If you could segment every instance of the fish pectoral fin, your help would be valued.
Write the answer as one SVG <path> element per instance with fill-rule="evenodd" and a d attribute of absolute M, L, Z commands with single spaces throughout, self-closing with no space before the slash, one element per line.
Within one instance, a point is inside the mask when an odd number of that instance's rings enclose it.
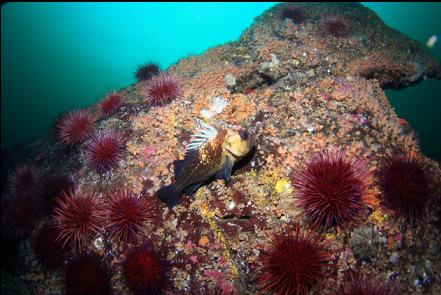
<path fill-rule="evenodd" d="M 181 194 L 181 191 L 174 185 L 170 185 L 164 187 L 159 190 L 158 189 L 157 195 L 160 200 L 165 203 L 166 203 L 169 208 L 173 208 L 178 202 L 180 198 Z"/>
<path fill-rule="evenodd" d="M 229 185 L 231 181 L 231 177 L 232 171 L 234 164 L 234 160 L 227 158 L 221 170 L 215 175 L 215 179 L 224 179 L 227 186 L 228 185 Z"/>
<path fill-rule="evenodd" d="M 203 182 L 198 182 L 196 183 L 195 183 L 186 187 L 183 191 L 183 193 L 189 196 L 192 196 L 203 184 Z"/>

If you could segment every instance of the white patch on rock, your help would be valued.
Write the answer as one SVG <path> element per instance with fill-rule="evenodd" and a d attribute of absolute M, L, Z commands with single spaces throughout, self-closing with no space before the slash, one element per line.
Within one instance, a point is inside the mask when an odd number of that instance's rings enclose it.
<path fill-rule="evenodd" d="M 270 62 L 266 62 L 262 63 L 260 70 L 260 71 L 265 73 L 266 72 L 272 72 L 279 66 L 280 62 L 275 54 L 271 54 L 271 60 Z"/>
<path fill-rule="evenodd" d="M 229 73 L 225 75 L 224 80 L 227 85 L 227 86 L 232 87 L 234 87 L 236 84 L 236 80 L 235 76 Z"/>
<path fill-rule="evenodd" d="M 225 108 L 228 104 L 228 101 L 224 98 L 219 96 L 215 96 L 214 98 L 213 96 L 209 109 L 205 109 L 201 110 L 200 115 L 205 119 L 210 119 L 216 115 L 222 113 Z"/>

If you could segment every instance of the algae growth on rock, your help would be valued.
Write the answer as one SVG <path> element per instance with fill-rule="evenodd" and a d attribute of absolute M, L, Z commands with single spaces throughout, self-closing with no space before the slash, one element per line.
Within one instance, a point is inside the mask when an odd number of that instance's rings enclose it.
<path fill-rule="evenodd" d="M 2 255 L 9 256 L 9 268 L 2 267 L 2 290 L 12 292 L 17 288 L 33 294 L 58 294 L 75 292 L 71 284 L 94 284 L 97 290 L 122 294 L 257 294 L 262 291 L 278 294 L 299 293 L 331 294 L 335 290 L 346 290 L 348 273 L 357 272 L 362 281 L 371 280 L 389 287 L 390 294 L 436 294 L 441 292 L 440 271 L 440 191 L 441 171 L 438 164 L 420 153 L 417 136 L 409 126 L 403 126 L 384 95 L 384 88 L 401 88 L 426 78 L 441 78 L 440 66 L 421 45 L 387 26 L 370 10 L 358 4 L 342 3 L 298 3 L 276 5 L 257 18 L 238 40 L 210 49 L 203 54 L 182 59 L 162 74 L 156 73 L 117 92 L 120 99 L 115 109 L 102 115 L 102 103 L 86 108 L 87 122 L 67 131 L 65 123 L 61 142 L 55 138 L 42 139 L 13 152 L 14 160 L 33 168 L 27 175 L 20 168 L 6 167 L 2 154 L 2 176 L 5 168 L 11 175 L 2 195 Z M 256 148 L 235 167 L 231 184 L 218 180 L 200 188 L 193 197 L 183 195 L 179 204 L 171 210 L 158 200 L 154 193 L 173 180 L 173 161 L 183 158 L 186 146 L 200 119 L 217 128 L 245 129 L 256 136 Z M 384 174 L 375 173 L 390 152 L 414 156 L 422 172 L 407 181 L 424 185 L 424 204 L 418 203 L 419 217 L 410 221 L 393 210 L 396 206 L 384 206 L 383 193 Z M 53 225 L 61 232 L 60 240 L 81 241 L 81 247 L 65 247 L 62 266 L 49 270 L 38 259 L 34 241 L 42 230 Z M 118 218 L 132 239 L 116 239 L 107 225 L 105 208 L 111 200 L 109 196 L 121 190 L 143 199 L 141 208 L 148 208 L 148 218 L 138 218 L 137 202 L 122 202 Z M 98 134 L 117 131 L 126 147 L 113 150 L 111 143 L 102 147 L 94 160 L 107 159 L 106 169 L 95 169 L 101 163 L 91 163 L 88 152 Z M 96 199 L 66 211 L 56 207 L 79 194 L 87 194 Z M 54 174 L 67 176 L 75 183 L 66 182 L 69 189 L 38 186 Z M 46 191 L 51 192 L 57 218 L 41 209 Z M 323 254 L 320 263 L 310 263 L 300 255 L 291 254 L 297 249 L 308 249 L 305 255 Z M 314 157 L 329 150 L 338 151 L 339 157 L 326 157 L 317 163 Z M 85 278 L 67 276 L 76 267 L 76 273 L 92 274 L 94 268 L 101 274 Z M 86 255 L 97 257 L 92 269 L 89 263 L 78 263 Z M 355 208 L 349 215 L 339 204 Z M 300 171 L 308 171 L 302 181 L 297 181 Z M 298 271 L 302 270 L 299 281 L 292 277 Z M 395 191 L 401 188 L 393 181 L 390 185 Z M 132 258 L 134 252 L 140 257 L 139 264 Z M 310 280 L 309 273 L 319 277 Z M 61 192 L 54 198 L 53 190 Z"/>

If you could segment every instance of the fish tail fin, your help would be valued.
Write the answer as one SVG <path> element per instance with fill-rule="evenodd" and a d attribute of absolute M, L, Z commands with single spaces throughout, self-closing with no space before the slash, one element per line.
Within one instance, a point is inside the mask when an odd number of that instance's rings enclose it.
<path fill-rule="evenodd" d="M 181 194 L 181 190 L 180 190 L 176 187 L 177 186 L 173 184 L 164 187 L 158 190 L 157 195 L 160 200 L 165 203 L 166 203 L 169 208 L 171 208 L 175 206 L 178 202 L 180 198 Z"/>

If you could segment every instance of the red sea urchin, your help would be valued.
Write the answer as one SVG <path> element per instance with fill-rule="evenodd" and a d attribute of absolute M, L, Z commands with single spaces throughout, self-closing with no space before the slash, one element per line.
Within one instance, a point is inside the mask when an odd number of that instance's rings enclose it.
<path fill-rule="evenodd" d="M 285 19 L 290 19 L 293 23 L 298 24 L 304 22 L 308 17 L 308 16 L 302 7 L 288 6 L 289 7 L 285 7 L 282 11 L 282 18 Z"/>
<path fill-rule="evenodd" d="M 173 100 L 179 97 L 181 93 L 181 88 L 182 88 L 180 80 L 174 75 L 167 73 L 165 73 L 158 76 L 151 78 L 147 83 L 145 87 L 145 94 L 149 105 L 161 106 L 169 103 Z"/>
<path fill-rule="evenodd" d="M 121 240 L 125 242 L 136 242 L 142 230 L 144 223 L 149 217 L 149 209 L 144 198 L 135 196 L 132 192 L 125 190 L 111 193 L 108 200 L 106 202 L 104 211 L 106 216 L 105 227 L 109 232 L 111 237 L 116 240 Z"/>
<path fill-rule="evenodd" d="M 2 224 L 8 233 L 14 236 L 19 238 L 27 236 L 32 232 L 40 215 L 40 208 L 37 199 L 34 195 L 19 194 L 17 195 L 10 196 L 10 199 L 6 202 L 2 204 Z"/>
<path fill-rule="evenodd" d="M 25 164 L 18 167 L 14 172 L 9 179 L 9 185 L 10 189 L 13 194 L 17 194 L 34 195 L 38 193 L 38 186 L 39 182 L 37 169 L 32 165 Z"/>
<path fill-rule="evenodd" d="M 93 130 L 95 119 L 93 115 L 89 111 L 85 110 L 79 110 L 77 111 L 73 111 L 63 115 L 58 121 L 56 127 L 56 133 L 59 141 L 63 144 L 69 146 L 73 146 L 79 143 L 90 136 Z"/>
<path fill-rule="evenodd" d="M 419 155 L 415 153 L 409 153 L 405 154 L 399 151 L 395 151 L 385 156 L 382 160 L 376 174 L 376 178 L 381 191 L 381 201 L 384 206 L 394 211 L 399 216 L 409 219 L 414 219 L 422 216 L 427 203 L 431 196 L 432 192 L 432 179 L 429 174 L 426 166 Z"/>
<path fill-rule="evenodd" d="M 68 244 L 70 245 L 72 249 L 80 251 L 85 248 L 86 244 L 93 240 L 102 227 L 103 219 L 102 207 L 95 194 L 80 190 L 70 194 L 64 194 L 63 197 L 57 199 L 57 204 L 54 210 L 54 219 L 56 223 L 55 225 L 58 231 L 58 240 L 62 242 L 64 246 Z"/>
<path fill-rule="evenodd" d="M 143 65 L 138 68 L 135 74 L 135 78 L 136 77 L 138 81 L 146 81 L 150 79 L 155 76 L 159 75 L 160 71 L 160 70 L 159 66 L 155 63 L 149 63 L 144 65 Z"/>
<path fill-rule="evenodd" d="M 122 104 L 123 97 L 121 93 L 114 91 L 110 91 L 106 96 L 101 102 L 100 104 L 100 108 L 103 118 L 107 118 L 113 115 L 118 111 Z"/>
<path fill-rule="evenodd" d="M 296 224 L 293 230 L 289 231 L 285 234 L 273 236 L 269 250 L 263 252 L 261 256 L 262 265 L 261 272 L 259 279 L 259 284 L 263 293 L 280 294 L 307 294 L 310 288 L 314 286 L 320 281 L 324 279 L 325 274 L 325 270 L 331 260 L 331 256 L 325 248 L 325 244 L 319 241 L 319 237 L 314 237 L 310 231 L 303 233 L 300 230 L 300 225 Z"/>
<path fill-rule="evenodd" d="M 96 254 L 87 254 L 85 255 L 81 255 L 76 257 L 68 263 L 64 275 L 66 295 L 100 295 L 111 294 L 110 271 L 100 256 Z"/>
<path fill-rule="evenodd" d="M 147 245 L 143 245 L 135 248 L 128 254 L 122 266 L 124 276 L 128 286 L 136 295 L 148 295 L 161 294 L 165 290 L 169 283 L 167 275 L 171 266 L 169 262 L 159 256 L 159 255 L 154 249 Z"/>
<path fill-rule="evenodd" d="M 71 176 L 63 174 L 51 174 L 45 179 L 42 190 L 42 194 L 41 196 L 43 205 L 46 212 L 51 213 L 54 206 L 55 206 L 55 202 L 57 198 L 63 196 L 64 193 L 68 193 L 75 190 L 75 184 L 73 179 Z"/>
<path fill-rule="evenodd" d="M 92 139 L 88 146 L 87 151 L 87 157 L 89 161 L 95 169 L 99 172 L 103 172 L 110 169 L 117 164 L 122 157 L 125 147 L 126 142 L 119 132 L 115 131 L 107 131 L 92 138 Z"/>
<path fill-rule="evenodd" d="M 322 226 L 328 227 L 333 226 L 341 226 L 355 219 L 363 208 L 362 197 L 365 194 L 367 182 L 369 175 L 368 171 L 364 168 L 363 161 L 356 159 L 349 160 L 345 159 L 342 153 L 338 151 L 333 150 L 331 151 L 325 151 L 314 155 L 307 160 L 305 169 L 294 175 L 294 183 L 298 188 L 298 204 L 303 210 L 311 225 L 316 228 Z"/>
<path fill-rule="evenodd" d="M 387 284 L 378 279 L 374 278 L 369 279 L 365 277 L 358 273 L 352 273 L 352 271 L 349 275 L 345 275 L 346 277 L 342 285 L 336 294 L 341 295 L 396 295 L 398 294 L 395 287 L 388 283 Z"/>
<path fill-rule="evenodd" d="M 65 252 L 61 243 L 57 239 L 58 232 L 55 227 L 49 224 L 45 224 L 39 231 L 33 242 L 33 248 L 35 253 L 37 257 L 44 267 L 49 268 L 55 268 L 61 265 L 63 262 Z"/>
<path fill-rule="evenodd" d="M 347 20 L 341 15 L 339 14 L 330 14 L 332 15 L 327 15 L 322 18 L 321 25 L 322 31 L 328 35 L 330 35 L 336 37 L 343 37 L 347 35 L 349 27 Z"/>

